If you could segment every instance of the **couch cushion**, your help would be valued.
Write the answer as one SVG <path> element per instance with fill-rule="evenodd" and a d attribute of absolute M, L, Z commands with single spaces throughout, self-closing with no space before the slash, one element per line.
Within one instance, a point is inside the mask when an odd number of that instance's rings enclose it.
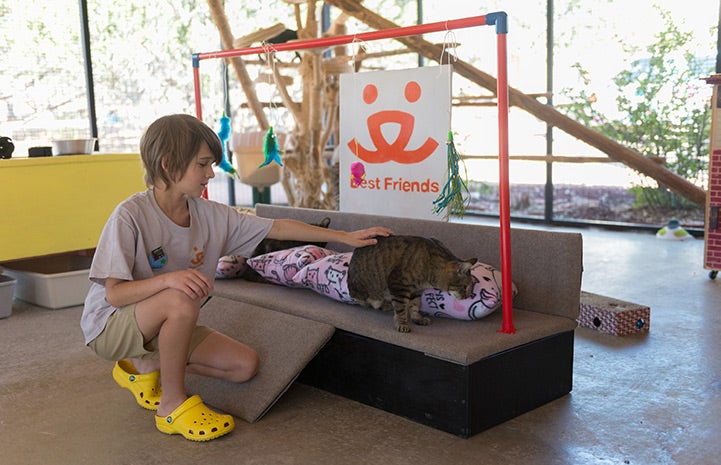
<path fill-rule="evenodd" d="M 515 334 L 498 333 L 502 319 L 501 312 L 496 312 L 480 320 L 471 322 L 440 318 L 433 319 L 433 323 L 427 327 L 412 325 L 412 333 L 399 333 L 394 326 L 392 313 L 341 303 L 320 295 L 311 290 L 234 280 L 215 282 L 215 295 L 328 324 L 350 332 L 421 352 L 431 356 L 464 365 L 468 365 L 483 358 L 550 335 L 572 330 L 577 326 L 577 322 L 564 317 L 536 312 L 514 309 Z"/>

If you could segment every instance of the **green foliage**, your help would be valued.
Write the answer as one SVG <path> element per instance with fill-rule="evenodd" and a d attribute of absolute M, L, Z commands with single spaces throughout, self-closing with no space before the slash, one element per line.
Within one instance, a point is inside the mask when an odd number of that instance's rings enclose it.
<path fill-rule="evenodd" d="M 612 79 L 617 91 L 615 115 L 606 114 L 598 108 L 595 96 L 588 88 L 590 81 L 587 73 L 580 63 L 575 66 L 585 87 L 573 94 L 567 92 L 572 102 L 563 108 L 567 114 L 582 123 L 644 155 L 662 158 L 670 170 L 696 184 L 705 182 L 707 167 L 710 124 L 709 91 L 701 79 L 712 74 L 712 68 L 686 50 L 693 38 L 693 33 L 681 31 L 669 12 L 659 10 L 666 29 L 655 35 L 655 41 L 646 48 L 647 58 L 631 61 L 629 68 L 619 73 Z M 659 206 L 677 206 L 685 204 L 672 193 L 652 185 L 634 187 L 638 205 Z"/>

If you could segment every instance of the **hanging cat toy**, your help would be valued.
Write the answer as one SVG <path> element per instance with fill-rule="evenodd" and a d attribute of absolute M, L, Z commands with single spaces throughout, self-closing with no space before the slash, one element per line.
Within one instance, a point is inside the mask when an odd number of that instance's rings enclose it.
<path fill-rule="evenodd" d="M 455 147 L 452 130 L 448 132 L 447 149 L 448 169 L 447 176 L 447 180 L 438 198 L 433 202 L 434 206 L 434 213 L 439 214 L 444 211 L 446 219 L 451 215 L 457 215 L 462 217 L 470 200 L 470 196 L 467 184 L 467 173 L 464 166 L 464 172 L 465 176 L 461 176 L 459 166 L 463 161 Z"/>
<path fill-rule="evenodd" d="M 467 176 L 467 171 L 464 163 L 455 146 L 453 132 L 449 130 L 446 144 L 447 146 L 447 171 L 446 182 L 438 197 L 433 203 L 433 213 L 438 214 L 445 211 L 444 217 L 447 218 L 452 215 L 463 216 L 470 201 L 470 194 L 468 189 Z M 446 31 L 440 62 L 442 64 L 443 56 L 446 51 L 446 45 L 452 46 L 454 49 L 453 53 L 447 53 L 448 57 L 448 64 L 452 66 L 451 61 L 457 61 L 455 34 L 451 31 Z M 463 163 L 463 176 L 461 175 L 459 167 Z M 452 95 L 452 88 L 449 94 Z M 449 121 L 451 116 L 449 111 Z"/>
<path fill-rule="evenodd" d="M 229 160 L 228 151 L 227 147 L 231 132 L 231 120 L 224 111 L 220 119 L 220 129 L 217 134 L 221 142 L 222 150 L 222 159 L 218 167 L 225 172 L 235 178 L 239 178 L 239 174 Z"/>
<path fill-rule="evenodd" d="M 239 180 L 239 174 L 230 161 L 230 158 L 228 152 L 228 144 L 231 134 L 231 120 L 224 110 L 219 121 L 220 128 L 217 134 L 220 140 L 222 149 L 222 158 L 220 163 L 218 166 L 222 171 Z M 223 97 L 224 101 L 224 108 L 228 109 L 228 95 L 227 74 L 223 71 L 223 85 L 224 93 Z"/>
<path fill-rule="evenodd" d="M 229 139 L 231 134 L 231 121 L 224 111 L 220 119 L 220 129 L 217 134 L 220 140 L 222 148 L 222 159 L 218 167 L 231 176 L 239 179 L 239 174 L 235 168 L 229 160 L 228 152 L 227 148 Z M 283 163 L 280 157 L 281 152 L 278 145 L 277 138 L 271 125 L 265 135 L 263 147 L 264 153 L 264 160 L 258 168 L 261 168 L 274 162 L 282 167 Z"/>
<path fill-rule="evenodd" d="M 230 161 L 228 153 L 228 143 L 231 133 L 231 120 L 224 111 L 220 119 L 220 128 L 217 134 L 221 142 L 222 148 L 222 159 L 219 168 L 236 179 L 240 179 L 240 175 Z M 261 168 L 274 162 L 282 167 L 281 153 L 276 135 L 272 124 L 268 130 L 264 137 L 263 150 L 264 156 L 264 160 L 257 168 Z M 275 65 L 274 60 L 274 53 L 266 46 L 266 53 L 269 61 L 274 70 Z M 225 106 L 227 109 L 227 85 L 225 85 Z M 271 105 L 271 111 L 275 109 Z"/>
<path fill-rule="evenodd" d="M 280 150 L 277 137 L 274 131 L 272 123 L 269 127 L 267 132 L 264 137 L 263 152 L 264 150 L 264 161 L 258 166 L 261 168 L 274 162 L 283 167 Z M 273 45 L 265 44 L 263 45 L 267 58 L 268 65 L 271 67 L 272 76 L 277 77 L 275 66 L 275 50 L 271 47 Z M 271 100 L 269 107 L 269 112 L 277 120 L 277 110 Z"/>
<path fill-rule="evenodd" d="M 278 144 L 277 137 L 274 132 L 272 124 L 264 137 L 264 142 L 263 146 L 264 152 L 264 160 L 259 167 L 259 169 L 273 162 L 277 163 L 280 167 L 284 166 L 280 157 L 281 152 Z"/>

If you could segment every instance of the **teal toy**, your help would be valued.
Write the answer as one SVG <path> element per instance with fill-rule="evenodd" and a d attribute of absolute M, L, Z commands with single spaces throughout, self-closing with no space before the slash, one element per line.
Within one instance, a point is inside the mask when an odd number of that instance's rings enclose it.
<path fill-rule="evenodd" d="M 220 129 L 217 134 L 221 142 L 222 148 L 222 159 L 220 164 L 218 165 L 220 169 L 234 177 L 238 176 L 236 169 L 232 165 L 229 160 L 227 152 L 227 144 L 231 134 L 231 120 L 224 112 L 220 120 Z"/>
<path fill-rule="evenodd" d="M 284 166 L 280 157 L 280 150 L 278 144 L 277 137 L 274 132 L 273 127 L 274 126 L 270 126 L 265 136 L 264 143 L 264 154 L 265 158 L 263 163 L 258 167 L 261 168 L 275 161 L 280 167 Z"/>
<path fill-rule="evenodd" d="M 447 147 L 448 167 L 447 180 L 438 198 L 433 202 L 434 206 L 433 212 L 436 214 L 446 211 L 445 216 L 446 218 L 452 214 L 461 216 L 465 213 L 466 205 L 470 199 L 469 191 L 467 185 L 467 181 L 461 177 L 459 170 L 459 165 L 462 161 L 455 147 L 452 130 L 448 134 Z"/>

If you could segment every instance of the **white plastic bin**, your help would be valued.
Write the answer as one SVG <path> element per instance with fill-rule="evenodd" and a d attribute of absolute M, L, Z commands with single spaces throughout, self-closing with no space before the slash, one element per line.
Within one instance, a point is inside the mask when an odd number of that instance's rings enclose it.
<path fill-rule="evenodd" d="M 0 274 L 0 318 L 5 318 L 10 316 L 12 312 L 12 305 L 16 280 L 8 276 Z"/>
<path fill-rule="evenodd" d="M 92 257 L 77 255 L 59 255 L 18 261 L 5 264 L 5 274 L 17 280 L 15 291 L 15 297 L 37 305 L 53 309 L 82 305 L 90 288 L 89 271 Z"/>

